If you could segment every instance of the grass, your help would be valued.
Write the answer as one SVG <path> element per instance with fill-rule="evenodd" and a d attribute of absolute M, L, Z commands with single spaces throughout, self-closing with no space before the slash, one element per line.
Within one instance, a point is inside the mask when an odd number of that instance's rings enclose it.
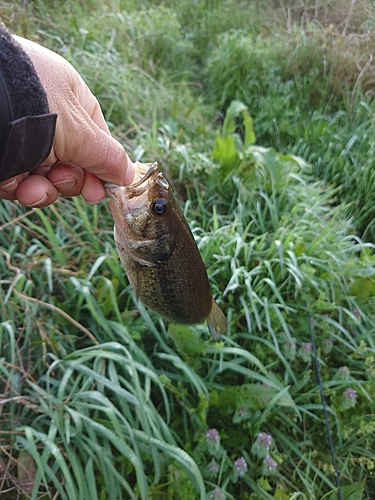
<path fill-rule="evenodd" d="M 339 197 L 344 204 L 350 204 L 347 214 L 355 216 L 357 232 L 371 242 L 374 238 L 374 228 L 372 222 L 372 165 L 371 161 L 374 130 L 372 116 L 374 112 L 373 90 L 372 37 L 373 12 L 364 5 L 355 9 L 355 31 L 346 36 L 347 23 L 351 16 L 350 9 L 345 11 L 345 2 L 339 2 L 336 13 L 328 11 L 319 18 L 311 19 L 311 7 L 302 13 L 300 23 L 287 21 L 287 29 L 279 28 L 270 33 L 259 34 L 259 25 L 248 23 L 246 27 L 226 31 L 217 36 L 205 59 L 203 69 L 207 85 L 207 98 L 225 111 L 233 99 L 242 100 L 249 108 L 252 115 L 256 117 L 255 127 L 257 135 L 262 144 L 272 146 L 284 152 L 292 152 L 302 156 L 313 165 L 315 175 L 340 188 Z M 293 14 L 298 18 L 299 7 L 295 6 Z M 327 24 L 327 19 L 334 19 L 333 24 Z M 353 199 L 361 200 L 353 206 Z"/>
<path fill-rule="evenodd" d="M 324 25 L 303 45 L 302 21 L 312 10 L 295 10 L 293 37 L 287 36 L 281 11 L 271 1 L 253 10 L 249 20 L 236 2 L 165 2 L 161 7 L 152 2 L 65 2 L 57 12 L 54 2 L 40 1 L 32 4 L 4 3 L 1 15 L 13 29 L 45 44 L 67 57 L 80 71 L 99 98 L 112 130 L 136 160 L 158 160 L 173 184 L 208 269 L 213 294 L 228 317 L 228 332 L 219 343 L 210 341 L 205 325 L 170 325 L 137 303 L 116 254 L 107 202 L 88 207 L 81 198 L 63 199 L 45 210 L 29 210 L 7 201 L 0 202 L 0 472 L 0 498 L 133 499 L 335 499 L 337 490 L 315 368 L 310 329 L 315 337 L 343 498 L 370 499 L 375 486 L 373 473 L 375 344 L 373 244 L 357 234 L 371 235 L 371 103 L 358 87 L 351 102 L 347 92 L 356 80 L 338 88 L 334 70 L 321 74 L 319 49 L 308 66 L 309 47 L 322 48 L 322 40 L 338 40 L 325 32 Z M 280 63 L 280 55 L 296 44 L 289 66 Z M 351 68 L 345 53 L 336 68 Z M 312 102 L 303 99 L 320 82 Z M 364 208 L 361 203 L 363 188 L 367 190 Z M 275 25 L 280 43 L 275 47 Z"/>

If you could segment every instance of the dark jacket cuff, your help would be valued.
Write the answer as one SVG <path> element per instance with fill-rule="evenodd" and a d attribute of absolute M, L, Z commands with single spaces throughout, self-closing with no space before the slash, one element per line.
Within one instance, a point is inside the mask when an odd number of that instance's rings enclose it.
<path fill-rule="evenodd" d="M 57 114 L 43 114 L 45 115 L 23 117 L 10 123 L 0 159 L 0 182 L 19 174 L 29 171 L 44 161 L 48 156 L 52 148 L 55 131 Z"/>
<path fill-rule="evenodd" d="M 19 44 L 12 36 L 5 26 L 0 23 L 0 183 L 14 176 L 31 170 L 43 162 L 49 154 L 52 147 L 56 124 L 56 115 L 50 113 L 47 96 L 32 61 Z"/>

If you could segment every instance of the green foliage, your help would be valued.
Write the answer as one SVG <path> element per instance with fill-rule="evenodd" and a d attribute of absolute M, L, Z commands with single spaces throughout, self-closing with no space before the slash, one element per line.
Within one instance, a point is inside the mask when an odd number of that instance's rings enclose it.
<path fill-rule="evenodd" d="M 255 32 L 259 31 L 258 19 L 262 14 L 262 9 L 255 3 L 250 4 L 245 0 L 203 0 L 189 1 L 169 0 L 168 4 L 174 8 L 181 23 L 185 35 L 188 40 L 192 40 L 194 47 L 194 54 L 197 61 L 200 65 L 204 61 L 208 51 L 216 42 L 217 35 L 232 29 L 250 28 Z"/>
<path fill-rule="evenodd" d="M 52 48 L 70 61 L 77 69 L 95 94 L 105 111 L 106 118 L 110 125 L 117 128 L 117 135 L 129 142 L 128 133 L 129 129 L 138 131 L 144 128 L 151 129 L 155 115 L 160 120 L 174 118 L 186 128 L 202 122 L 202 106 L 201 99 L 191 91 L 194 82 L 188 82 L 195 70 L 191 44 L 182 33 L 182 27 L 175 12 L 167 7 L 152 7 L 145 2 L 142 9 L 140 5 L 120 7 L 117 1 L 96 5 L 97 13 L 92 16 L 92 7 L 85 2 L 65 2 L 61 7 L 60 22 L 51 29 L 46 29 L 43 15 L 39 17 L 42 10 L 48 7 L 41 1 L 37 10 L 31 4 L 27 10 L 26 28 L 20 33 Z"/>
<path fill-rule="evenodd" d="M 271 36 L 263 37 L 248 29 L 229 30 L 219 35 L 205 62 L 204 73 L 207 84 L 207 99 L 223 110 L 227 109 L 233 99 L 243 101 L 256 119 L 256 134 L 260 142 L 301 156 L 313 165 L 314 173 L 326 181 L 340 188 L 339 199 L 348 205 L 348 215 L 354 216 L 358 233 L 371 241 L 374 235 L 373 216 L 374 199 L 373 164 L 373 137 L 375 132 L 373 121 L 373 86 L 371 78 L 372 66 L 365 62 L 373 60 L 367 47 L 361 47 L 362 52 L 353 46 L 351 39 L 345 37 L 332 26 L 326 29 L 321 26 L 309 25 L 305 29 L 295 26 L 287 32 L 279 31 Z M 227 149 L 230 160 L 235 151 L 232 147 Z M 359 72 L 354 61 L 361 61 L 359 66 L 363 71 Z"/>
<path fill-rule="evenodd" d="M 106 203 L 89 207 L 79 198 L 63 200 L 45 210 L 29 210 L 7 201 L 0 202 L 0 390 L 2 397 L 0 424 L 0 467 L 10 499 L 23 493 L 35 499 L 57 496 L 69 499 L 145 498 L 308 499 L 337 498 L 337 492 L 311 346 L 310 325 L 315 336 L 344 499 L 369 499 L 375 487 L 373 454 L 374 446 L 375 332 L 374 307 L 375 271 L 374 246 L 355 235 L 356 228 L 372 232 L 372 105 L 353 84 L 357 76 L 336 32 L 321 25 L 284 29 L 274 2 L 249 6 L 233 0 L 143 2 L 62 2 L 40 0 L 31 4 L 7 3 L 2 15 L 15 31 L 40 41 L 67 57 L 80 71 L 101 102 L 113 131 L 135 159 L 158 161 L 175 188 L 208 269 L 213 295 L 227 315 L 229 332 L 217 343 L 210 339 L 205 325 L 168 325 L 136 301 L 117 256 L 112 234 L 112 221 Z M 317 173 L 338 188 L 315 180 Z M 217 121 L 213 109 L 221 110 Z"/>
<path fill-rule="evenodd" d="M 283 145 L 292 143 L 300 134 L 300 127 L 305 125 L 310 119 L 313 111 L 319 109 L 326 113 L 333 112 L 347 102 L 347 87 L 354 87 L 356 70 L 351 52 L 343 50 L 343 41 L 338 34 L 316 30 L 311 27 L 308 33 L 296 29 L 291 33 L 279 32 L 272 37 L 260 37 L 248 30 L 229 30 L 218 37 L 217 42 L 213 44 L 204 69 L 208 85 L 208 98 L 225 110 L 234 98 L 243 101 L 249 108 L 252 115 L 257 117 L 256 123 L 257 135 L 262 142 L 273 143 L 276 139 Z"/>
<path fill-rule="evenodd" d="M 212 46 L 212 51 L 206 61 L 205 74 L 208 84 L 209 93 L 208 98 L 219 104 L 222 109 L 226 109 L 232 101 L 236 99 L 244 102 L 249 108 L 252 115 L 257 117 L 257 134 L 260 138 L 272 124 L 273 119 L 279 120 L 290 114 L 293 103 L 287 107 L 290 99 L 290 83 L 281 81 L 280 73 L 281 69 L 281 63 L 275 51 L 270 49 L 273 45 L 271 41 L 259 39 L 252 34 L 242 30 L 226 32 L 219 37 L 216 44 Z"/>
<path fill-rule="evenodd" d="M 347 485 L 342 487 L 342 494 L 344 499 L 347 500 L 362 500 L 365 486 L 364 482 L 360 482 L 362 483 L 358 483 L 351 485 Z M 337 493 L 333 493 L 330 498 L 330 500 L 335 500 L 337 496 Z"/>
<path fill-rule="evenodd" d="M 249 174 L 253 175 L 255 165 L 262 165 L 271 175 L 272 180 L 276 185 L 280 183 L 281 179 L 280 155 L 270 148 L 259 147 L 254 145 L 256 139 L 253 126 L 253 121 L 246 106 L 240 101 L 233 101 L 229 107 L 226 114 L 223 125 L 223 130 L 221 136 L 216 135 L 212 155 L 212 159 L 221 165 L 219 175 L 223 176 L 223 181 L 232 177 L 234 169 L 243 180 L 244 185 L 248 180 Z M 243 126 L 243 140 L 240 134 L 236 133 L 236 121 L 242 114 Z"/>
<path fill-rule="evenodd" d="M 236 168 L 240 164 L 242 153 L 246 152 L 247 147 L 255 143 L 255 137 L 252 120 L 245 105 L 239 101 L 233 101 L 227 110 L 223 125 L 222 136 L 216 136 L 212 156 L 214 161 L 220 164 L 221 168 L 227 171 L 231 168 Z M 243 115 L 244 141 L 235 133 L 236 127 L 236 120 L 241 114 Z"/>
<path fill-rule="evenodd" d="M 258 384 L 244 384 L 239 386 L 228 387 L 219 395 L 216 394 L 215 406 L 217 406 L 222 414 L 234 413 L 240 410 L 244 413 L 248 413 L 249 410 L 257 410 L 266 408 L 270 403 L 274 404 L 278 404 L 282 406 L 293 406 L 293 401 L 285 391 L 281 392 L 272 387 L 263 386 Z"/>
<path fill-rule="evenodd" d="M 293 147 L 293 152 L 304 156 L 312 163 L 315 173 L 326 181 L 337 186 L 340 199 L 346 206 L 346 213 L 352 217 L 359 234 L 369 241 L 374 240 L 374 203 L 373 196 L 375 184 L 373 163 L 374 149 L 373 134 L 374 126 L 373 121 L 374 103 L 363 96 L 361 100 L 354 99 L 352 113 L 345 108 L 332 115 L 324 116 L 317 114 L 304 130 L 304 134 Z"/>

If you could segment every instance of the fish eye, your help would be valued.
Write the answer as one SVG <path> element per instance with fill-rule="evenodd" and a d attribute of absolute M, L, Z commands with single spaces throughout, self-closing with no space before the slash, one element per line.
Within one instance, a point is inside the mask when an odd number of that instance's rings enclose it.
<path fill-rule="evenodd" d="M 167 200 L 166 200 L 163 198 L 158 198 L 153 202 L 152 207 L 152 212 L 156 215 L 164 215 L 167 209 Z"/>

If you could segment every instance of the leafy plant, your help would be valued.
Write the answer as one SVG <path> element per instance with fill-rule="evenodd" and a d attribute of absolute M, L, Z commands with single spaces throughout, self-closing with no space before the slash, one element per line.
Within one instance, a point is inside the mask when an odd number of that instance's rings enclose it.
<path fill-rule="evenodd" d="M 168 325 L 136 301 L 117 256 L 112 234 L 112 221 L 106 202 L 90 207 L 79 198 L 65 199 L 43 210 L 28 209 L 4 200 L 0 204 L 0 452 L 1 488 L 10 498 L 88 498 L 249 499 L 336 498 L 337 489 L 315 369 L 310 327 L 315 337 L 343 498 L 369 499 L 374 488 L 374 312 L 375 266 L 373 245 L 355 235 L 357 222 L 369 223 L 371 215 L 371 103 L 354 95 L 351 110 L 326 113 L 327 109 L 303 108 L 340 102 L 341 96 L 318 65 L 325 31 L 301 42 L 302 31 L 274 34 L 282 25 L 274 2 L 265 2 L 262 8 L 251 7 L 252 19 L 247 21 L 239 2 L 169 2 L 158 9 L 154 2 L 65 2 L 57 11 L 54 2 L 41 0 L 35 4 L 6 3 L 6 18 L 16 30 L 64 54 L 82 73 L 99 98 L 114 131 L 135 159 L 158 161 L 179 196 L 208 270 L 212 291 L 228 318 L 228 330 L 219 343 L 210 341 L 205 325 Z M 300 44 L 290 59 L 296 65 L 294 81 L 282 57 L 296 41 Z M 367 194 L 361 221 L 352 219 L 350 209 L 361 205 L 365 189 Z M 314 173 L 340 185 L 336 189 L 315 179 Z M 313 102 L 302 99 L 318 83 Z M 334 89 L 335 97 L 328 102 L 325 92 Z M 212 108 L 221 108 L 216 120 Z"/>

